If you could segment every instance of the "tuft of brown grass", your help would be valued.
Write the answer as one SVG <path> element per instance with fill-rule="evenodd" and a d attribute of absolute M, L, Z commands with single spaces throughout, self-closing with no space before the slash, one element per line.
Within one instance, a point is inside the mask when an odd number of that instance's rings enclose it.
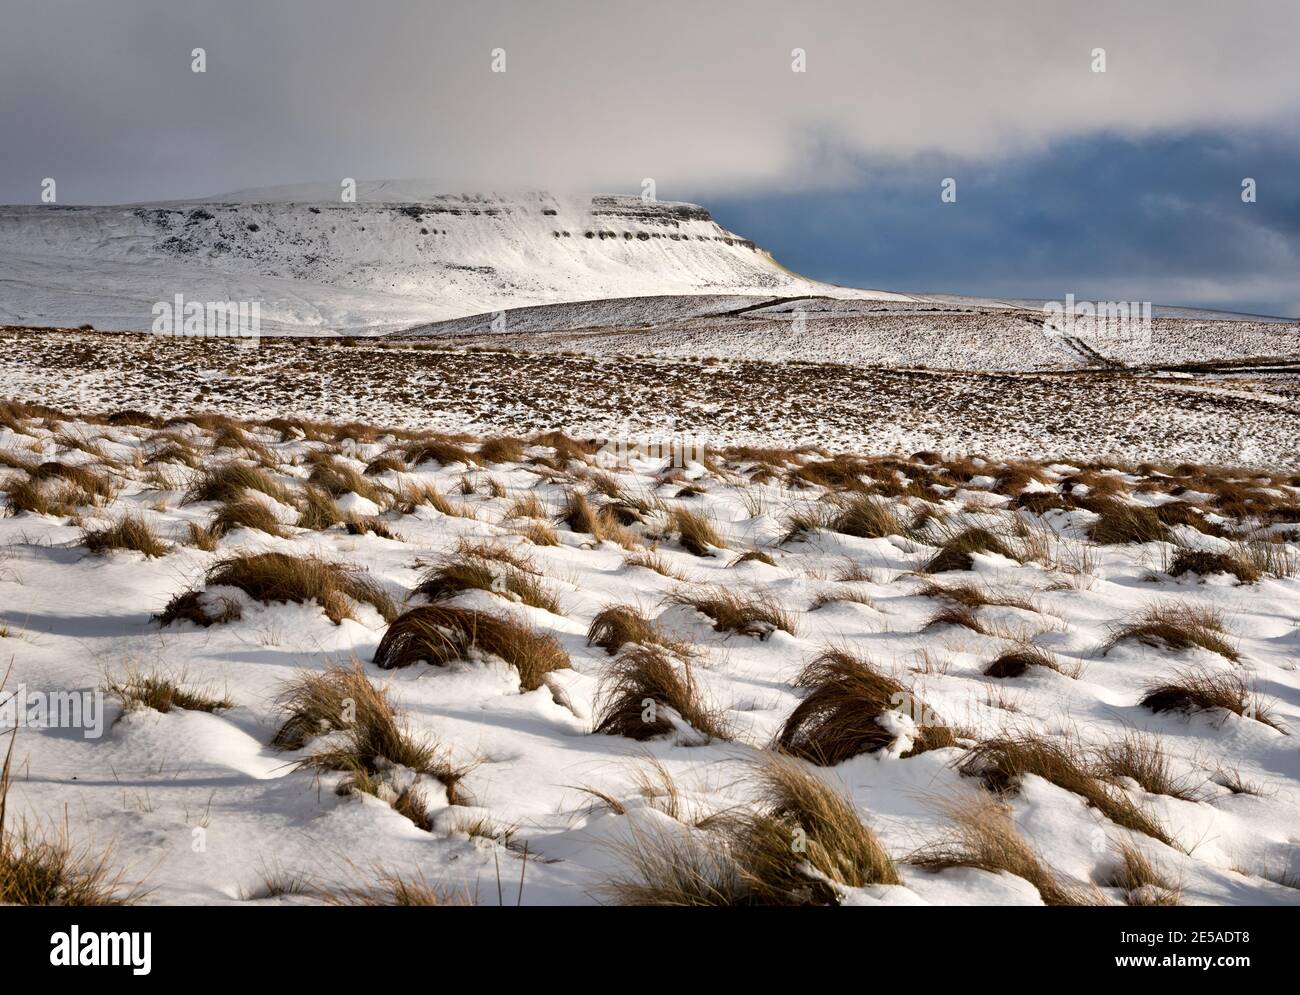
<path fill-rule="evenodd" d="M 565 507 L 560 518 L 573 532 L 590 534 L 598 541 L 605 537 L 601 521 L 584 494 L 571 490 L 567 493 Z"/>
<path fill-rule="evenodd" d="M 474 589 L 488 591 L 555 614 L 563 614 L 558 598 L 543 582 L 530 561 L 496 544 L 475 544 L 462 542 L 459 547 L 460 555 L 452 555 L 427 571 L 413 592 L 434 602 L 448 599 L 464 591 Z"/>
<path fill-rule="evenodd" d="M 665 599 L 668 603 L 693 608 L 713 620 L 715 631 L 754 635 L 762 640 L 778 629 L 794 636 L 797 631 L 797 624 L 793 615 L 768 593 L 750 594 L 719 586 L 706 589 L 679 589 L 669 594 Z"/>
<path fill-rule="evenodd" d="M 722 713 L 705 702 L 693 676 L 688 658 L 683 654 L 676 659 L 661 647 L 636 643 L 622 652 L 606 670 L 596 696 L 594 708 L 594 733 L 616 735 L 640 741 L 677 733 L 685 745 L 695 745 L 715 739 L 730 739 L 730 733 Z"/>
<path fill-rule="evenodd" d="M 478 449 L 478 456 L 483 462 L 493 464 L 522 462 L 524 455 L 525 443 L 519 438 L 507 436 L 497 436 L 485 440 Z"/>
<path fill-rule="evenodd" d="M 1094 906 L 1106 903 L 1095 889 L 1075 885 L 1064 881 L 1048 868 L 1016 829 L 1006 805 L 985 796 L 952 802 L 946 809 L 953 823 L 942 837 L 909 856 L 909 863 L 934 871 L 957 867 L 971 867 L 991 873 L 1007 873 L 1026 880 L 1037 889 L 1044 903 L 1050 906 Z"/>
<path fill-rule="evenodd" d="M 670 528 L 677 534 L 684 549 L 693 555 L 704 557 L 713 555 L 713 549 L 727 549 L 726 541 L 718 534 L 710 520 L 701 513 L 682 508 L 677 508 L 672 511 Z"/>
<path fill-rule="evenodd" d="M 255 498 L 245 496 L 244 498 L 223 503 L 208 527 L 208 532 L 215 538 L 220 538 L 239 528 L 248 528 L 281 538 L 288 537 L 289 533 L 268 506 Z"/>
<path fill-rule="evenodd" d="M 1218 672 L 1200 668 L 1175 671 L 1170 677 L 1147 686 L 1139 703 L 1154 712 L 1172 711 L 1189 713 L 1222 710 L 1263 723 L 1281 732 L 1286 730 L 1272 716 L 1269 704 L 1256 695 L 1238 674 L 1228 671 Z"/>
<path fill-rule="evenodd" d="M 1036 667 L 1043 668 L 1077 678 L 1079 673 L 1077 668 L 1067 671 L 1049 650 L 1029 642 L 1023 642 L 997 656 L 983 671 L 985 676 L 1003 679 L 1019 677 Z"/>
<path fill-rule="evenodd" d="M 835 531 L 846 535 L 863 538 L 882 538 L 890 536 L 911 536 L 913 531 L 899 516 L 893 504 L 880 498 L 863 495 L 853 495 L 841 501 L 829 527 Z"/>
<path fill-rule="evenodd" d="M 1163 907 L 1176 906 L 1181 903 L 1182 890 L 1180 885 L 1170 880 L 1140 848 L 1128 841 L 1120 841 L 1113 844 L 1118 862 L 1113 870 L 1102 882 L 1103 886 L 1117 888 L 1123 891 L 1125 903 L 1129 906 L 1150 907 Z"/>
<path fill-rule="evenodd" d="M 394 765 L 436 779 L 445 786 L 451 804 L 459 802 L 458 787 L 468 770 L 453 766 L 437 743 L 413 734 L 400 718 L 385 689 L 371 683 L 360 664 L 337 666 L 323 672 L 305 672 L 287 684 L 278 701 L 288 715 L 271 744 L 283 750 L 303 749 L 314 737 L 328 733 L 340 733 L 325 749 L 311 754 L 296 762 L 300 769 L 342 772 L 350 776 L 341 789 L 395 795 L 394 806 L 400 808 L 405 794 L 407 806 L 417 799 L 417 795 L 381 790 Z M 406 814 L 419 824 L 420 813 L 408 810 Z"/>
<path fill-rule="evenodd" d="M 727 565 L 733 568 L 748 562 L 757 562 L 774 567 L 778 566 L 777 562 L 768 554 L 759 550 L 749 550 L 740 554 Z"/>
<path fill-rule="evenodd" d="M 1114 783 L 1123 778 L 1132 779 L 1145 791 L 1191 801 L 1197 800 L 1196 793 L 1185 780 L 1173 774 L 1172 763 L 1159 738 L 1131 731 L 1119 738 L 1109 740 L 1097 750 L 1092 765 L 1092 770 L 1097 777 Z"/>
<path fill-rule="evenodd" d="M 543 686 L 547 673 L 572 666 L 568 656 L 555 638 L 518 621 L 469 609 L 438 605 L 425 605 L 408 610 L 392 623 L 377 648 L 374 660 L 376 667 L 387 669 L 409 666 L 422 661 L 435 666 L 445 666 L 455 661 L 474 658 L 475 651 L 500 658 L 518 672 L 522 689 L 529 692 Z"/>
<path fill-rule="evenodd" d="M 81 543 L 94 554 L 102 554 L 113 549 L 124 549 L 137 551 L 148 557 L 154 558 L 166 555 L 170 547 L 157 536 L 141 516 L 126 514 L 114 525 L 96 529 L 84 530 Z"/>
<path fill-rule="evenodd" d="M 627 643 L 651 645 L 665 643 L 665 638 L 657 625 L 633 605 L 616 604 L 608 606 L 597 613 L 588 629 L 587 636 L 588 645 L 598 645 L 612 655 L 616 653 Z"/>
<path fill-rule="evenodd" d="M 955 745 L 955 734 L 900 682 L 844 649 L 828 649 L 804 667 L 794 684 L 809 691 L 777 733 L 775 745 L 782 752 L 830 767 L 854 756 L 893 746 L 897 737 L 880 722 L 886 712 L 901 711 L 915 722 L 918 733 L 902 756 L 913 756 L 926 751 Z"/>
<path fill-rule="evenodd" d="M 538 519 L 544 519 L 549 517 L 549 513 L 543 503 L 536 494 L 531 492 L 523 496 L 516 498 L 508 507 L 505 513 L 507 519 L 519 518 Z"/>
<path fill-rule="evenodd" d="M 639 567 L 650 570 L 671 579 L 684 582 L 687 578 L 681 571 L 677 570 L 663 554 L 653 549 L 645 549 L 632 552 L 623 559 L 623 567 Z"/>
<path fill-rule="evenodd" d="M 462 890 L 446 888 L 429 883 L 421 870 L 410 876 L 380 867 L 374 870 L 374 882 L 369 885 L 322 891 L 319 897 L 329 905 L 348 907 L 432 907 L 462 906 L 475 904 L 471 896 Z"/>
<path fill-rule="evenodd" d="M 1090 529 L 1090 536 L 1095 543 L 1107 544 L 1143 543 L 1161 541 L 1167 542 L 1172 540 L 1172 533 L 1152 508 L 1115 500 L 1104 500 L 1094 507 L 1100 516 Z"/>
<path fill-rule="evenodd" d="M 122 677 L 108 679 L 105 683 L 105 689 L 122 701 L 125 708 L 147 708 L 163 713 L 169 712 L 174 708 L 189 711 L 199 711 L 211 713 L 236 707 L 234 702 L 227 694 L 218 697 L 205 692 L 183 688 L 184 677 L 174 678 L 157 671 L 128 670 Z"/>
<path fill-rule="evenodd" d="M 372 481 L 352 467 L 336 459 L 332 459 L 327 462 L 318 463 L 309 475 L 308 482 L 335 498 L 350 493 L 354 493 L 382 507 L 386 506 L 391 497 L 391 492 Z"/>
<path fill-rule="evenodd" d="M 1189 573 L 1204 577 L 1219 573 L 1234 575 L 1242 584 L 1257 583 L 1265 572 L 1255 560 L 1236 551 L 1225 553 L 1179 547 L 1167 572 L 1172 576 L 1178 577 Z"/>
<path fill-rule="evenodd" d="M 289 503 L 291 499 L 288 489 L 277 481 L 264 469 L 238 461 L 232 461 L 205 471 L 184 495 L 187 502 L 212 501 L 224 503 L 238 501 L 246 497 L 246 490 L 256 490 L 269 496 L 280 503 Z"/>
<path fill-rule="evenodd" d="M 370 603 L 387 621 L 396 618 L 398 611 L 392 597 L 360 568 L 330 562 L 314 556 L 296 556 L 275 552 L 234 556 L 220 561 L 210 568 L 205 578 L 207 587 L 225 586 L 237 588 L 255 600 L 268 604 L 280 602 L 305 603 L 316 601 L 331 621 L 338 625 L 344 618 L 353 619 L 352 606 L 354 602 Z M 197 611 L 207 625 L 224 619 L 209 615 L 198 603 L 197 592 L 185 592 L 172 600 L 159 617 L 164 626 L 180 618 L 198 621 L 193 613 Z"/>
<path fill-rule="evenodd" d="M 480 462 L 479 458 L 455 442 L 436 439 L 415 440 L 407 445 L 404 452 L 407 461 L 412 467 L 427 462 L 434 462 L 444 466 L 462 463 L 468 466 L 474 466 Z"/>
<path fill-rule="evenodd" d="M 1017 790 L 1024 776 L 1032 774 L 1080 796 L 1117 825 L 1142 833 L 1173 847 L 1179 846 L 1157 822 L 1134 803 L 1125 793 L 1092 775 L 1086 758 L 1067 742 L 1026 733 L 1017 735 L 1005 735 L 982 741 L 962 756 L 955 764 L 964 775 L 979 777 L 989 790 L 1004 794 Z"/>
<path fill-rule="evenodd" d="M 1239 661 L 1241 655 L 1228 641 L 1223 617 L 1216 611 L 1173 602 L 1162 602 L 1149 607 L 1129 620 L 1113 627 L 1111 636 L 1102 652 L 1108 652 L 1121 642 L 1130 639 L 1158 649 L 1165 648 L 1176 651 L 1198 647 L 1220 655 L 1233 662 Z"/>
<path fill-rule="evenodd" d="M 931 574 L 954 571 L 965 571 L 973 569 L 975 553 L 995 554 L 1014 559 L 1010 549 L 1000 537 L 984 527 L 974 526 L 948 535 L 940 544 L 938 551 L 923 568 L 923 572 Z"/>

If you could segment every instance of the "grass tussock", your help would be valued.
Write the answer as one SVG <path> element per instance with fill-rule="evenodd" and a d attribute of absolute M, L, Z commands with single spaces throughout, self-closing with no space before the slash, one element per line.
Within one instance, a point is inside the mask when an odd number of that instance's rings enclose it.
<path fill-rule="evenodd" d="M 1189 574 L 1205 577 L 1220 573 L 1235 576 L 1241 584 L 1252 584 L 1258 582 L 1264 575 L 1266 571 L 1256 559 L 1235 550 L 1230 552 L 1215 552 L 1181 547 L 1176 552 L 1168 570 L 1170 576 L 1179 577 Z"/>
<path fill-rule="evenodd" d="M 211 501 L 225 503 L 235 502 L 245 498 L 248 490 L 258 491 L 281 503 L 291 503 L 291 495 L 288 489 L 276 480 L 264 468 L 237 461 L 232 461 L 205 471 L 186 493 L 185 498 L 187 502 Z"/>
<path fill-rule="evenodd" d="M 778 566 L 777 562 L 768 554 L 759 550 L 749 550 L 740 554 L 727 565 L 733 568 L 749 562 L 757 562 L 774 567 Z"/>
<path fill-rule="evenodd" d="M 952 824 L 941 837 L 908 857 L 910 863 L 934 871 L 957 867 L 969 867 L 992 873 L 1006 873 L 1024 879 L 1037 889 L 1044 903 L 1049 906 L 1092 906 L 1106 903 L 1096 890 L 1067 882 L 1046 866 L 1030 845 L 1017 831 L 1007 806 L 989 797 L 962 800 L 947 807 Z"/>
<path fill-rule="evenodd" d="M 671 563 L 663 553 L 653 549 L 643 549 L 630 552 L 623 560 L 623 567 L 639 567 L 650 570 L 670 579 L 682 582 L 687 580 L 686 576 Z"/>
<path fill-rule="evenodd" d="M 113 525 L 96 529 L 88 529 L 83 532 L 81 543 L 92 553 L 101 554 L 117 549 L 133 550 L 151 558 L 163 557 L 171 548 L 155 533 L 141 516 L 126 514 Z"/>
<path fill-rule="evenodd" d="M 240 528 L 248 528 L 274 537 L 287 538 L 291 534 L 281 523 L 269 506 L 256 498 L 245 497 L 241 499 L 226 502 L 221 505 L 208 527 L 208 531 L 216 538 L 222 537 Z"/>
<path fill-rule="evenodd" d="M 774 745 L 781 751 L 822 766 L 832 766 L 859 754 L 894 748 L 904 757 L 954 745 L 956 737 L 905 685 L 862 659 L 842 649 L 828 649 L 803 668 L 794 685 L 809 691 L 780 729 Z"/>
<path fill-rule="evenodd" d="M 121 677 L 109 679 L 104 686 L 106 690 L 120 699 L 126 709 L 147 708 L 166 714 L 173 709 L 213 713 L 235 707 L 235 703 L 228 695 L 216 696 L 203 691 L 188 689 L 183 686 L 184 678 L 173 678 L 156 671 L 131 670 Z"/>
<path fill-rule="evenodd" d="M 1102 650 L 1107 653 L 1122 641 L 1133 640 L 1153 648 L 1180 651 L 1200 648 L 1224 657 L 1233 662 L 1239 661 L 1241 655 L 1228 640 L 1226 627 L 1222 617 L 1217 611 L 1174 602 L 1163 602 L 1151 606 L 1130 619 L 1114 627 L 1110 638 Z"/>
<path fill-rule="evenodd" d="M 353 606 L 358 602 L 371 604 L 386 621 L 396 618 L 398 610 L 391 596 L 362 569 L 327 561 L 314 556 L 294 556 L 282 553 L 270 552 L 234 556 L 218 562 L 207 573 L 205 580 L 208 587 L 233 587 L 242 591 L 254 600 L 267 604 L 286 602 L 299 603 L 317 602 L 332 622 L 338 624 L 344 619 L 354 619 Z M 211 615 L 201 607 L 195 592 L 187 592 L 172 599 L 159 618 L 164 626 L 183 617 L 196 622 L 195 609 L 208 625 L 223 619 Z"/>
<path fill-rule="evenodd" d="M 319 463 L 314 467 L 307 481 L 336 499 L 351 492 L 381 507 L 386 506 L 391 498 L 391 492 L 365 476 L 354 468 L 339 460 L 332 459 L 328 462 Z"/>
<path fill-rule="evenodd" d="M 1148 793 L 1164 795 L 1188 801 L 1197 801 L 1196 793 L 1187 781 L 1174 773 L 1171 759 L 1164 749 L 1161 740 L 1157 737 L 1131 731 L 1119 738 L 1109 740 L 1097 750 L 1092 766 L 1093 773 L 1098 777 L 1113 783 L 1128 779 L 1133 781 Z"/>
<path fill-rule="evenodd" d="M 594 733 L 616 735 L 641 741 L 675 733 L 684 745 L 698 745 L 714 739 L 729 740 L 730 733 L 722 713 L 707 703 L 694 679 L 688 656 L 669 653 L 659 646 L 636 644 L 623 651 L 606 670 L 595 699 Z"/>
<path fill-rule="evenodd" d="M 714 555 L 713 550 L 727 548 L 726 542 L 717 532 L 712 522 L 703 514 L 682 508 L 677 508 L 672 511 L 670 528 L 677 534 L 683 548 L 692 555 L 704 557 Z"/>
<path fill-rule="evenodd" d="M 635 606 L 623 604 L 615 604 L 602 609 L 594 618 L 587 632 L 587 644 L 599 646 L 611 655 L 616 654 L 625 644 L 662 645 L 666 641 L 664 635 L 654 621 L 648 618 Z"/>
<path fill-rule="evenodd" d="M 1034 668 L 1042 668 L 1076 678 L 1079 676 L 1078 669 L 1067 670 L 1052 652 L 1031 642 L 1023 642 L 1004 652 L 990 662 L 983 672 L 985 676 L 1002 679 L 1013 678 L 1023 676 Z"/>
<path fill-rule="evenodd" d="M 754 767 L 756 808 L 710 818 L 695 829 L 658 824 L 651 828 L 634 827 L 629 837 L 615 846 L 624 859 L 625 873 L 609 882 L 605 891 L 619 904 L 682 907 L 711 906 L 811 906 L 839 904 L 846 889 L 901 882 L 893 861 L 869 827 L 862 822 L 853 803 L 796 762 L 787 758 L 767 756 Z"/>
<path fill-rule="evenodd" d="M 567 494 L 565 506 L 559 519 L 573 532 L 589 534 L 598 541 L 604 537 L 604 530 L 602 522 L 585 495 L 571 489 Z"/>
<path fill-rule="evenodd" d="M 278 700 L 287 717 L 271 743 L 280 750 L 301 750 L 316 737 L 331 734 L 327 746 L 297 761 L 298 768 L 349 774 L 341 789 L 359 790 L 385 797 L 398 808 L 415 802 L 419 792 L 408 785 L 399 790 L 387 782 L 394 766 L 435 779 L 445 786 L 450 803 L 459 802 L 458 787 L 467 770 L 453 766 L 437 743 L 415 734 L 403 722 L 385 690 L 371 682 L 358 662 L 348 666 L 337 666 L 322 672 L 305 672 L 287 684 Z M 403 814 L 419 816 L 414 810 Z"/>
<path fill-rule="evenodd" d="M 543 581 L 532 562 L 499 544 L 477 544 L 461 542 L 458 554 L 449 556 L 426 572 L 413 592 L 433 602 L 445 600 L 467 590 L 484 590 L 556 614 L 563 614 L 558 597 Z"/>
<path fill-rule="evenodd" d="M 556 639 L 519 621 L 469 609 L 438 605 L 425 605 L 408 610 L 392 623 L 377 648 L 373 663 L 381 669 L 404 667 L 423 662 L 436 666 L 445 666 L 459 660 L 474 660 L 485 654 L 503 660 L 518 672 L 522 689 L 529 692 L 543 686 L 547 673 L 571 667 L 570 659 Z"/>
<path fill-rule="evenodd" d="M 768 593 L 750 594 L 724 587 L 706 589 L 680 589 L 671 593 L 666 599 L 668 603 L 692 608 L 713 620 L 715 631 L 752 635 L 764 640 L 778 629 L 794 636 L 797 632 L 797 624 L 793 615 Z"/>
<path fill-rule="evenodd" d="M 1280 723 L 1272 717 L 1270 706 L 1255 693 L 1238 674 L 1230 671 L 1212 671 L 1202 668 L 1177 671 L 1169 677 L 1145 687 L 1140 705 L 1156 712 L 1180 712 L 1187 713 L 1223 711 L 1260 722 L 1285 733 Z"/>
<path fill-rule="evenodd" d="M 955 532 L 943 539 L 936 553 L 923 568 L 923 572 L 930 574 L 958 571 L 973 570 L 975 554 L 994 554 L 1010 558 L 1014 558 L 1011 550 L 1001 537 L 984 527 L 974 526 Z"/>
<path fill-rule="evenodd" d="M 412 466 L 417 466 L 423 463 L 432 462 L 445 466 L 459 464 L 474 466 L 480 462 L 479 457 L 471 453 L 456 442 L 436 439 L 427 439 L 413 441 L 405 447 L 404 454 L 407 462 Z"/>
<path fill-rule="evenodd" d="M 893 504 L 880 498 L 864 495 L 854 495 L 841 501 L 829 527 L 838 533 L 861 538 L 882 538 L 892 536 L 910 536 L 913 532 L 898 514 Z"/>
<path fill-rule="evenodd" d="M 1114 844 L 1116 860 L 1116 865 L 1101 883 L 1106 887 L 1118 888 L 1123 892 L 1125 905 L 1139 907 L 1169 907 L 1181 904 L 1182 888 L 1159 869 L 1155 862 L 1133 843 L 1128 841 L 1120 841 Z"/>
<path fill-rule="evenodd" d="M 999 794 L 1014 793 L 1026 775 L 1035 775 L 1081 797 L 1117 825 L 1149 836 L 1173 847 L 1178 845 L 1152 817 L 1148 815 L 1122 791 L 1094 776 L 1086 757 L 1068 742 L 1027 733 L 995 737 L 981 742 L 965 753 L 956 766 L 964 775 L 979 777 L 986 787 Z"/>
<path fill-rule="evenodd" d="M 1172 540 L 1172 533 L 1153 508 L 1114 500 L 1106 500 L 1095 507 L 1099 517 L 1090 529 L 1090 536 L 1094 542 L 1107 545 L 1132 543 L 1167 542 Z"/>

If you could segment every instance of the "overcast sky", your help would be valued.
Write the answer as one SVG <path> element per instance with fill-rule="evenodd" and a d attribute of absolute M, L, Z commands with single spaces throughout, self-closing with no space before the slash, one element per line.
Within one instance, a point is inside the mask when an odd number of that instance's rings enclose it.
<path fill-rule="evenodd" d="M 662 198 L 695 199 L 808 275 L 875 286 L 1036 296 L 1074 281 L 1077 291 L 1300 314 L 1300 7 L 1298 0 L 1074 2 L 767 2 L 760 0 L 445 3 L 389 0 L 4 0 L 0 16 L 0 202 L 36 203 L 44 176 L 57 179 L 60 203 L 108 203 L 204 196 L 234 189 L 316 180 L 428 177 L 449 191 L 536 188 L 636 193 L 651 176 Z M 957 204 L 939 204 L 939 182 L 957 179 Z M 1258 179 L 1258 202 L 1241 204 L 1240 181 Z M 207 73 L 190 71 L 195 47 L 206 49 Z M 1094 48 L 1106 49 L 1106 73 L 1092 72 Z M 795 48 L 806 52 L 806 73 L 790 71 Z M 504 49 L 506 72 L 492 72 L 493 49 Z"/>

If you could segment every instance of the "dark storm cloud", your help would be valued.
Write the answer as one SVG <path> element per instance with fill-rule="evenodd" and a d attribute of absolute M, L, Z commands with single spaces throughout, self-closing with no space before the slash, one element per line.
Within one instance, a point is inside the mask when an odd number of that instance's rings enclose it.
<path fill-rule="evenodd" d="M 978 266 L 1014 282 L 1004 254 L 1022 261 L 1024 278 L 1095 262 L 1087 248 L 1106 244 L 1117 274 L 1127 266 L 1219 301 L 1226 289 L 1249 287 L 1271 243 L 1277 259 L 1295 258 L 1295 214 L 1277 208 L 1297 174 L 1271 180 L 1249 222 L 1179 186 L 1178 135 L 1198 134 L 1197 159 L 1209 170 L 1214 135 L 1263 135 L 1281 149 L 1300 129 L 1300 5 L 1291 0 L 1056 3 L 1030 0 L 979 3 L 926 0 L 783 2 L 777 0 L 439 3 L 390 0 L 7 0 L 0 18 L 0 203 L 35 203 L 44 177 L 57 179 L 60 203 L 102 203 L 204 196 L 241 188 L 342 178 L 423 177 L 450 191 L 533 187 L 638 192 L 644 176 L 656 179 L 660 197 L 800 197 L 813 217 L 788 219 L 811 240 L 828 235 L 842 254 L 803 267 L 816 276 L 870 272 L 912 283 Z M 860 243 L 841 241 L 832 206 L 874 189 L 905 188 L 919 163 L 966 163 L 961 212 L 939 216 L 929 202 L 874 203 Z M 1148 189 L 1138 215 L 1161 223 L 1099 227 L 1116 209 L 1094 203 L 1110 193 Z M 1049 200 L 1033 185 L 1014 193 L 1006 185 L 1031 173 L 1047 162 L 1061 181 Z M 1155 152 L 1100 161 L 1091 151 L 1101 133 Z M 1069 220 L 1070 241 L 1062 242 L 1062 201 L 1092 205 Z M 207 50 L 207 73 L 189 71 L 194 47 Z M 1091 72 L 1093 48 L 1106 48 L 1107 73 Z M 806 51 L 807 73 L 790 72 L 794 48 Z M 507 73 L 491 73 L 491 52 L 506 51 Z M 1260 284 L 1258 300 L 1296 298 Z M 1072 169 L 1062 149 L 1075 148 L 1086 167 Z M 979 197 L 1000 203 L 1002 212 L 978 212 Z M 1227 138 L 1225 177 L 1239 168 Z M 1164 185 L 1148 183 L 1147 168 L 1169 174 Z M 814 241 L 799 241 L 795 254 L 812 253 Z M 1212 222 L 1228 227 L 1210 239 Z"/>

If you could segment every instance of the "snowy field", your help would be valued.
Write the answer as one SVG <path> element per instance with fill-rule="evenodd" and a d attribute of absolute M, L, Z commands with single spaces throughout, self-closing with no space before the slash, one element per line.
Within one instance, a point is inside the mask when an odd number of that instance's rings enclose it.
<path fill-rule="evenodd" d="M 990 372 L 1056 371 L 1101 368 L 1143 368 L 1261 360 L 1300 361 L 1300 322 L 1245 319 L 1230 315 L 1171 317 L 1156 313 L 1148 329 L 1123 329 L 1084 336 L 1052 334 L 1045 325 L 1044 311 L 980 301 L 862 301 L 809 297 L 770 301 L 760 297 L 653 297 L 524 308 L 442 322 L 394 333 L 395 338 L 451 337 L 463 344 L 502 345 L 532 351 L 606 356 L 639 355 L 678 359 L 696 357 Z"/>
<path fill-rule="evenodd" d="M 499 338 L 495 349 L 435 341 L 262 339 L 258 349 L 241 349 L 234 341 L 0 329 L 0 395 L 89 410 L 137 409 L 165 415 L 203 409 L 240 417 L 363 421 L 411 429 L 526 434 L 557 429 L 578 436 L 685 433 L 711 444 L 820 445 L 836 450 L 905 453 L 926 450 L 1004 458 L 1163 460 L 1300 468 L 1294 429 L 1300 410 L 1300 378 L 1293 364 L 1263 369 L 1246 366 L 1195 375 L 1106 371 L 1000 374 L 746 360 L 516 351 Z"/>
<path fill-rule="evenodd" d="M 987 461 L 925 454 L 891 460 L 779 449 L 707 449 L 679 462 L 636 450 L 618 456 L 562 435 L 487 438 L 282 419 L 262 424 L 186 415 L 164 423 L 136 412 L 88 419 L 16 403 L 0 406 L 0 643 L 8 693 L 41 702 L 60 692 L 103 693 L 102 729 L 19 727 L 9 762 L 2 888 L 19 888 L 14 853 L 72 860 L 29 897 L 216 903 L 397 902 L 1296 904 L 1300 879 L 1300 477 L 1189 465 Z"/>

